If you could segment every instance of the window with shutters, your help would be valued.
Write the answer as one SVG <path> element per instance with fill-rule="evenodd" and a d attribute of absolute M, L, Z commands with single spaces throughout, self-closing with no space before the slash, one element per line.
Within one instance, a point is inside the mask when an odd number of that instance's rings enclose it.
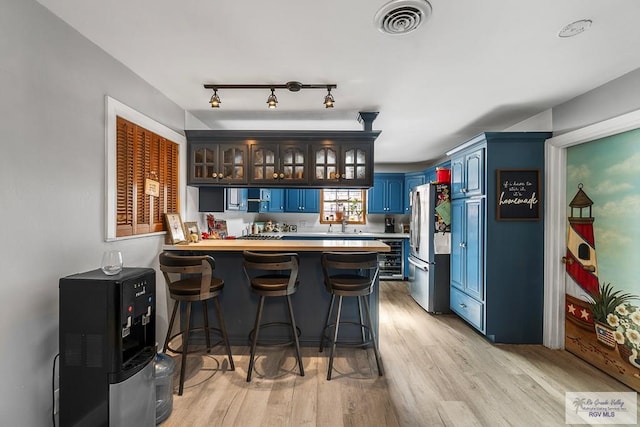
<path fill-rule="evenodd" d="M 116 122 L 116 238 L 164 231 L 163 212 L 179 212 L 179 169 L 179 148 L 178 144 L 128 120 L 118 116 Z M 148 180 L 158 189 L 157 194 L 153 191 L 146 191 Z"/>

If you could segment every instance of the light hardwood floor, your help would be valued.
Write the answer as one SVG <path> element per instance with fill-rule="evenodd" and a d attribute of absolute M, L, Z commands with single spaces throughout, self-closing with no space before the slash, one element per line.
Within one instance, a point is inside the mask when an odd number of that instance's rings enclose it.
<path fill-rule="evenodd" d="M 173 413 L 161 426 L 317 426 L 321 427 L 358 426 L 565 426 L 565 391 L 628 392 L 632 390 L 567 352 L 549 349 L 536 345 L 493 345 L 454 315 L 429 315 L 411 299 L 404 282 L 381 282 L 380 323 L 380 347 L 385 374 L 382 378 L 377 375 L 372 350 L 339 348 L 332 380 L 327 382 L 327 352 L 319 353 L 316 348 L 303 348 L 305 378 L 298 375 L 293 349 L 260 349 L 253 381 L 247 384 L 248 347 L 233 347 L 236 371 L 228 371 L 226 359 L 220 352 L 202 357 L 189 356 L 189 375 L 183 396 L 173 395 Z"/>

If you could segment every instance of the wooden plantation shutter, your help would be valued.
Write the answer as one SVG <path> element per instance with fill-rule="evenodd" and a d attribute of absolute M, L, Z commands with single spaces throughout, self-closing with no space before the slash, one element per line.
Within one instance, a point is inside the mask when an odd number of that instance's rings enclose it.
<path fill-rule="evenodd" d="M 116 153 L 117 157 L 117 220 L 116 237 L 164 231 L 164 224 L 162 214 L 166 212 L 179 212 L 178 185 L 178 156 L 179 148 L 177 144 L 120 117 L 117 117 Z M 152 179 L 160 182 L 160 193 L 157 197 L 145 194 L 145 179 Z"/>
<path fill-rule="evenodd" d="M 136 141 L 135 164 L 135 182 L 134 186 L 136 223 L 135 234 L 144 234 L 150 232 L 150 208 L 149 197 L 144 194 L 145 185 L 145 179 L 150 177 L 151 166 L 150 162 L 151 154 L 151 133 L 143 128 L 136 126 Z"/>
<path fill-rule="evenodd" d="M 165 163 L 166 169 L 166 177 L 164 181 L 165 184 L 166 198 L 165 202 L 166 212 L 179 212 L 179 148 L 178 144 L 172 142 L 167 140 L 167 148 L 164 152 L 168 155 Z"/>
<path fill-rule="evenodd" d="M 134 183 L 134 165 L 133 161 L 134 145 L 134 125 L 123 119 L 117 116 L 116 131 L 116 176 L 117 180 L 116 187 L 116 237 L 134 235 L 134 216 L 133 212 L 134 200 L 133 181 Z"/>

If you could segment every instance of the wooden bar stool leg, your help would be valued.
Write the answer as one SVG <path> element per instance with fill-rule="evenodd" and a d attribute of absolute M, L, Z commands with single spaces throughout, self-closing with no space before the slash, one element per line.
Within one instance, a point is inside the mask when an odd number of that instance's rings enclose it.
<path fill-rule="evenodd" d="M 171 335 L 171 334 L 173 327 L 175 318 L 179 304 L 179 300 L 175 300 L 170 321 L 163 348 L 163 352 L 167 353 L 166 352 Z"/>
<path fill-rule="evenodd" d="M 377 365 L 379 376 L 383 376 L 383 371 L 379 352 L 376 337 L 373 328 L 369 305 L 368 301 L 365 297 L 364 301 L 365 309 L 367 317 L 368 324 L 370 332 L 372 343 Z"/>
<path fill-rule="evenodd" d="M 339 324 L 343 297 L 339 295 L 338 300 L 338 304 L 336 316 L 334 336 L 333 339 L 330 354 L 328 371 L 327 380 L 331 380 L 333 365 L 334 355 L 336 347 L 336 344 L 338 337 Z"/>
<path fill-rule="evenodd" d="M 329 308 L 324 326 L 322 330 L 319 352 L 323 352 L 324 346 L 325 336 L 325 332 L 329 324 L 330 319 L 334 304 L 335 300 L 335 294 L 332 294 Z"/>
<path fill-rule="evenodd" d="M 235 366 L 233 360 L 229 341 L 225 322 L 220 303 L 219 302 L 218 297 L 214 297 L 214 301 L 218 318 L 218 321 L 223 338 L 227 351 L 230 366 L 230 370 L 235 370 Z"/>
<path fill-rule="evenodd" d="M 257 343 L 258 340 L 260 323 L 262 315 L 265 297 L 260 295 L 259 305 L 254 326 L 254 335 L 251 348 L 250 355 L 250 361 L 247 374 L 247 382 L 251 382 L 252 373 L 254 365 L 254 360 Z"/>
<path fill-rule="evenodd" d="M 182 354 L 181 369 L 178 395 L 182 396 L 184 387 L 184 378 L 186 370 L 186 365 L 188 350 L 189 333 L 191 312 L 191 302 L 187 302 L 186 311 L 185 327 L 183 333 Z"/>
<path fill-rule="evenodd" d="M 206 343 L 207 353 L 210 353 L 211 349 L 209 325 L 208 312 L 208 307 L 206 299 L 205 301 L 202 301 L 202 306 L 204 322 L 205 341 Z"/>
<path fill-rule="evenodd" d="M 288 306 L 290 321 L 292 327 L 292 331 L 295 343 L 297 357 L 300 374 L 300 376 L 305 376 L 304 371 L 299 342 L 295 320 L 291 300 L 289 295 L 286 296 Z"/>

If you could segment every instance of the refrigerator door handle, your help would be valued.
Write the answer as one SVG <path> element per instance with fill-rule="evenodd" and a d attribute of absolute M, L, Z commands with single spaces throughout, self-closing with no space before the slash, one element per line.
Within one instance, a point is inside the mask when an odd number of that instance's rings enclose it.
<path fill-rule="evenodd" d="M 414 265 L 415 267 L 420 269 L 424 271 L 428 271 L 428 265 L 420 262 L 415 261 L 413 258 L 408 258 L 409 263 Z"/>

